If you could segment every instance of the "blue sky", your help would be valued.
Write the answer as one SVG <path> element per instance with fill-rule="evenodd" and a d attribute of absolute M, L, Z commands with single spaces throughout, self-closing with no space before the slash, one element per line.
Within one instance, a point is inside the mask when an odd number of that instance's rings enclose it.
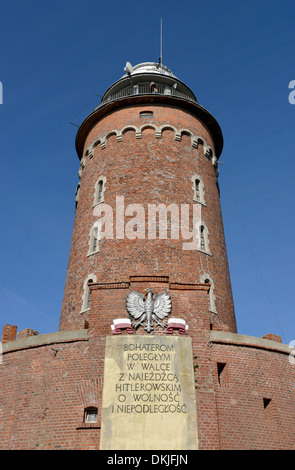
<path fill-rule="evenodd" d="M 77 128 L 70 123 L 80 124 L 99 102 L 100 97 L 109 86 L 123 75 L 126 60 L 134 64 L 158 60 L 160 53 L 160 19 L 163 18 L 163 62 L 194 91 L 199 101 L 219 122 L 224 136 L 224 149 L 220 159 L 220 176 L 221 200 L 232 284 L 239 333 L 260 337 L 268 333 L 280 334 L 286 344 L 295 339 L 294 302 L 294 192 L 295 106 L 289 103 L 289 82 L 295 79 L 294 45 L 295 39 L 295 4 L 291 1 L 252 0 L 242 3 L 230 0 L 205 2 L 185 1 L 161 1 L 156 4 L 134 1 L 101 2 L 93 0 L 12 1 L 2 0 L 0 9 L 0 80 L 3 86 L 3 102 L 0 106 L 1 203 L 0 331 L 6 323 L 17 325 L 18 329 L 33 328 L 42 334 L 57 331 L 62 300 L 74 218 L 74 194 L 78 179 L 79 163 L 74 144 Z"/>

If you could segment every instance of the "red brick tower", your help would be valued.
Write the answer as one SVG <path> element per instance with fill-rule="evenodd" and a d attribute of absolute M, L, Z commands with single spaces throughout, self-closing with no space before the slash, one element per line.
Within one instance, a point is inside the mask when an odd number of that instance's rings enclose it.
<path fill-rule="evenodd" d="M 236 326 L 218 188 L 218 160 L 223 144 L 222 134 L 217 122 L 198 102 L 193 92 L 166 67 L 155 63 L 145 63 L 132 67 L 127 63 L 126 74 L 106 91 L 99 106 L 84 121 L 77 132 L 76 149 L 81 162 L 79 172 L 80 181 L 76 195 L 76 213 L 59 330 L 72 330 L 87 327 L 89 320 L 90 295 L 89 282 L 96 284 L 129 283 L 131 279 L 145 278 L 141 287 L 149 287 L 148 282 L 166 279 L 170 286 L 180 284 L 193 285 L 210 283 L 208 316 L 211 322 L 217 320 L 232 332 L 236 332 Z M 110 224 L 98 227 L 98 215 L 105 215 L 102 208 L 106 208 Z M 107 230 L 109 235 L 103 237 L 102 233 Z M 177 313 L 176 303 L 173 312 Z"/>
<path fill-rule="evenodd" d="M 1 449 L 36 449 L 167 450 L 294 449 L 295 431 L 294 382 L 295 378 L 294 353 L 277 335 L 267 334 L 258 338 L 237 333 L 219 198 L 217 162 L 222 149 L 222 134 L 216 121 L 198 102 L 192 91 L 161 64 L 145 63 L 132 68 L 127 62 L 125 75 L 107 90 L 100 105 L 87 117 L 78 130 L 76 146 L 80 161 L 80 181 L 76 194 L 76 212 L 59 331 L 40 335 L 30 327 L 18 332 L 15 325 L 4 325 L 0 347 L 0 415 Z M 156 308 L 155 294 L 165 292 L 170 298 L 163 303 L 161 312 L 170 314 L 162 321 Z M 144 314 L 135 320 L 131 311 L 142 312 L 140 302 L 132 304 L 130 296 L 145 295 Z M 155 303 L 151 308 L 151 289 Z"/>

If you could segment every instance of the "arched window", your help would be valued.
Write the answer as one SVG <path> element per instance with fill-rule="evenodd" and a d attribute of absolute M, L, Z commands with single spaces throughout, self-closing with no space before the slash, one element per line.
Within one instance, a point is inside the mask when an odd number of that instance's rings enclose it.
<path fill-rule="evenodd" d="M 205 224 L 202 222 L 197 224 L 196 228 L 198 232 L 198 249 L 203 252 L 210 255 L 210 251 L 209 244 L 210 246 L 209 237 L 209 233 L 208 229 Z"/>
<path fill-rule="evenodd" d="M 209 297 L 209 311 L 212 313 L 217 314 L 216 306 L 215 301 L 216 300 L 214 292 L 214 283 L 212 277 L 207 274 L 205 274 L 201 276 L 200 281 L 207 284 L 210 284 Z"/>
<path fill-rule="evenodd" d="M 196 178 L 195 181 L 195 192 L 196 200 L 199 201 L 200 197 L 200 180 Z"/>
<path fill-rule="evenodd" d="M 90 231 L 89 244 L 88 256 L 93 254 L 99 252 L 99 242 L 101 235 L 101 221 L 99 220 L 95 222 Z"/>
<path fill-rule="evenodd" d="M 85 280 L 83 286 L 82 308 L 82 312 L 90 309 L 91 301 L 91 291 L 89 285 L 96 282 L 96 275 L 92 274 L 89 274 Z"/>
<path fill-rule="evenodd" d="M 95 185 L 94 201 L 94 205 L 96 205 L 104 202 L 104 193 L 105 189 L 106 179 L 104 176 L 100 176 L 97 181 Z"/>
<path fill-rule="evenodd" d="M 200 227 L 200 249 L 204 251 L 205 251 L 205 247 L 204 232 L 204 227 L 202 224 Z"/>
<path fill-rule="evenodd" d="M 193 191 L 193 200 L 196 202 L 198 202 L 205 205 L 204 189 L 204 185 L 199 175 L 195 174 L 191 177 L 193 185 L 192 187 Z"/>
<path fill-rule="evenodd" d="M 86 303 L 87 301 L 86 309 L 90 309 L 91 299 L 91 291 L 89 287 L 90 283 L 91 285 L 93 281 L 94 280 L 90 279 L 87 284 L 88 291 L 87 294 Z"/>
<path fill-rule="evenodd" d="M 92 248 L 93 252 L 96 252 L 98 247 L 98 242 L 97 227 L 95 227 L 93 237 L 93 244 Z"/>
<path fill-rule="evenodd" d="M 98 181 L 97 194 L 97 201 L 98 203 L 101 202 L 103 191 L 103 181 L 101 180 Z"/>

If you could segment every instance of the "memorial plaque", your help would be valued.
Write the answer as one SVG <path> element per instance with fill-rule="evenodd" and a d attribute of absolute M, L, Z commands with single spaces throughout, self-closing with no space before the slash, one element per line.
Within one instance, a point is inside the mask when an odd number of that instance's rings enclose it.
<path fill-rule="evenodd" d="M 106 346 L 102 414 L 101 438 L 100 449 L 105 450 L 189 450 L 198 448 L 196 407 L 191 341 L 189 337 L 124 335 L 106 338 Z"/>

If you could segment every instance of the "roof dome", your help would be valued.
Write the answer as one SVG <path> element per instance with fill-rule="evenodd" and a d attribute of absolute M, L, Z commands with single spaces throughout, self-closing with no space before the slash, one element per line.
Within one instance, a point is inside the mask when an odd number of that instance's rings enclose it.
<path fill-rule="evenodd" d="M 127 96 L 150 95 L 152 91 L 150 86 L 152 83 L 157 85 L 157 93 L 158 95 L 172 96 L 191 101 L 197 102 L 197 98 L 189 87 L 176 77 L 169 68 L 164 65 L 159 61 L 159 63 L 151 62 L 145 62 L 132 66 L 128 61 L 124 68 L 125 74 L 117 81 L 108 88 L 104 94 L 101 101 L 100 106 L 112 101 L 127 97 Z"/>
<path fill-rule="evenodd" d="M 125 68 L 126 74 L 121 78 L 128 76 L 137 74 L 148 73 L 153 73 L 160 74 L 176 78 L 169 68 L 160 63 L 148 62 L 141 63 L 136 65 L 133 68 L 129 62 L 127 62 Z"/>

